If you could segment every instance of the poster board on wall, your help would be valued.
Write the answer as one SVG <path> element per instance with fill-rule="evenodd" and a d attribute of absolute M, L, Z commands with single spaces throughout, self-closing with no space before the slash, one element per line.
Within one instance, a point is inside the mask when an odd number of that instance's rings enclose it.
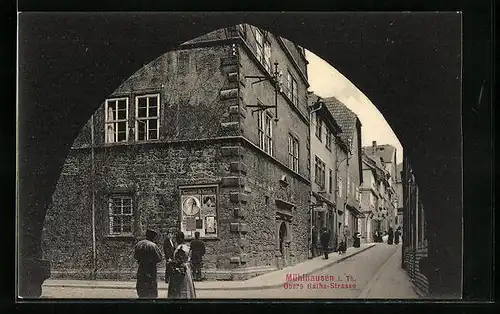
<path fill-rule="evenodd" d="M 217 224 L 218 218 L 218 189 L 217 185 L 200 185 L 198 186 L 185 186 L 179 187 L 180 193 L 180 212 L 181 230 L 185 235 L 186 239 L 193 239 L 197 230 L 200 234 L 200 238 L 218 238 L 218 232 Z"/>

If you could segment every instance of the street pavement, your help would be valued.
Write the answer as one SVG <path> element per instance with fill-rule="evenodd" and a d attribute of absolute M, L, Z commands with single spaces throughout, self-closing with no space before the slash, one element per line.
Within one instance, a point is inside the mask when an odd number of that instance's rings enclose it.
<path fill-rule="evenodd" d="M 401 263 L 401 245 L 388 245 L 384 243 L 379 243 L 359 249 L 350 248 L 352 256 L 340 256 L 336 253 L 330 254 L 329 260 L 325 260 L 321 257 L 278 271 L 259 276 L 246 281 L 232 282 L 195 282 L 197 298 L 202 299 L 334 299 L 357 298 L 418 298 L 412 287 L 406 274 L 400 267 Z M 81 298 L 136 299 L 135 282 L 109 282 L 103 281 L 90 283 L 83 281 L 47 280 L 43 287 L 42 298 Z M 317 281 L 302 281 L 286 282 L 286 274 L 297 274 L 313 276 L 325 276 Z M 166 284 L 159 282 L 159 299 L 166 299 L 167 295 Z"/>

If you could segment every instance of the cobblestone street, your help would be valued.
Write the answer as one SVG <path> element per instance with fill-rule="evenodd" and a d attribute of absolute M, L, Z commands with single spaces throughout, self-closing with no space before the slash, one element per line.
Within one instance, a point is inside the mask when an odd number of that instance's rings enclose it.
<path fill-rule="evenodd" d="M 335 281 L 320 281 L 321 287 L 316 281 L 314 286 L 311 282 L 299 281 L 295 282 L 295 286 L 289 285 L 278 288 L 269 288 L 245 290 L 215 290 L 197 289 L 197 298 L 208 299 L 220 299 L 224 298 L 233 299 L 272 298 L 313 299 L 317 298 L 322 299 L 367 298 L 418 298 L 413 290 L 405 273 L 400 267 L 401 257 L 401 246 L 378 244 L 374 247 L 348 258 L 345 260 L 313 273 L 309 275 L 332 276 Z M 108 298 L 133 299 L 137 298 L 135 289 L 122 286 L 115 288 L 102 288 L 64 287 L 44 286 L 42 298 Z M 167 290 L 159 289 L 159 299 L 167 298 Z M 341 285 L 349 285 L 343 289 Z"/>

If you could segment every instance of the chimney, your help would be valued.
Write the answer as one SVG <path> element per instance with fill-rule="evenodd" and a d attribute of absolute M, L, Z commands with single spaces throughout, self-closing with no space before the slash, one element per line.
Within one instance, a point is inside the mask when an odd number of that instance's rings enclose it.
<path fill-rule="evenodd" d="M 376 141 L 372 141 L 372 150 L 373 154 L 375 154 L 377 149 L 377 143 Z"/>

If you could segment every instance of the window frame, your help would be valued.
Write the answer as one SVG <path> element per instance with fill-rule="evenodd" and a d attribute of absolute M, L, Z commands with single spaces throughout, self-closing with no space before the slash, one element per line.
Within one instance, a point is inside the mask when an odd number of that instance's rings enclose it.
<path fill-rule="evenodd" d="M 258 128 L 259 148 L 270 155 L 274 157 L 273 148 L 273 116 L 269 112 L 263 111 L 258 113 Z"/>
<path fill-rule="evenodd" d="M 135 97 L 135 140 L 138 142 L 148 141 L 155 140 L 159 140 L 160 136 L 160 108 L 161 110 L 160 101 L 160 93 L 149 93 L 151 94 L 137 95 Z M 152 97 L 156 97 L 157 105 L 156 104 L 157 110 L 157 115 L 153 117 L 149 117 L 149 98 L 154 98 Z M 146 98 L 146 109 L 147 117 L 139 117 L 139 99 Z M 156 133 L 157 137 L 153 139 L 149 139 L 149 131 L 150 133 L 149 122 L 151 120 L 156 120 L 157 124 Z M 139 139 L 139 125 L 140 121 L 146 121 L 145 139 Z"/>
<path fill-rule="evenodd" d="M 317 156 L 315 156 L 315 182 L 321 189 L 325 189 L 325 178 L 326 164 Z"/>
<path fill-rule="evenodd" d="M 130 237 L 134 235 L 135 214 L 134 197 L 132 193 L 114 193 L 107 196 L 107 205 L 108 215 L 107 213 L 108 221 L 108 235 L 113 237 L 126 236 Z M 113 206 L 112 200 L 118 198 L 121 200 L 121 214 L 114 214 L 112 204 Z M 123 212 L 124 207 L 123 203 L 124 199 L 130 199 L 130 214 L 124 214 Z M 123 217 L 130 217 L 130 232 L 123 231 L 124 228 Z M 116 216 L 122 218 L 120 223 L 121 227 L 121 232 L 114 232 L 115 220 Z"/>
<path fill-rule="evenodd" d="M 299 102 L 298 101 L 298 85 L 297 81 L 292 73 L 290 69 L 287 69 L 287 88 L 286 95 L 290 101 L 291 101 L 294 106 L 298 106 Z"/>
<path fill-rule="evenodd" d="M 293 171 L 298 172 L 299 170 L 299 147 L 300 147 L 298 138 L 291 133 L 289 133 L 288 136 L 288 162 L 289 166 Z"/>
<path fill-rule="evenodd" d="M 272 73 L 272 54 L 271 43 L 265 34 L 260 29 L 256 28 L 255 40 L 256 42 L 256 55 L 258 60 L 271 75 Z"/>
<path fill-rule="evenodd" d="M 292 103 L 296 106 L 298 106 L 298 84 L 296 79 L 292 76 Z"/>
<path fill-rule="evenodd" d="M 263 58 L 261 62 L 265 65 L 264 66 L 269 73 L 271 74 L 273 73 L 272 64 L 272 53 L 271 44 L 268 38 L 264 38 L 263 43 Z"/>
<path fill-rule="evenodd" d="M 115 97 L 113 98 L 109 98 L 105 100 L 104 113 L 104 130 L 105 142 L 106 144 L 125 143 L 129 141 L 129 97 Z M 123 119 L 119 119 L 109 120 L 108 112 L 110 107 L 109 103 L 114 101 L 115 105 L 116 118 L 118 118 L 118 105 L 119 101 L 122 101 L 125 100 L 125 105 L 126 117 Z M 118 124 L 125 122 L 125 140 L 118 141 Z M 108 141 L 109 137 L 109 133 L 108 128 L 109 124 L 113 126 L 113 135 L 114 139 L 113 142 Z"/>
<path fill-rule="evenodd" d="M 264 38 L 263 34 L 260 29 L 256 28 L 255 38 L 256 44 L 256 51 L 257 59 L 258 59 L 260 63 L 264 54 Z"/>
<path fill-rule="evenodd" d="M 288 68 L 287 73 L 287 89 L 286 94 L 289 99 L 292 100 L 292 81 L 293 77 L 290 70 Z"/>
<path fill-rule="evenodd" d="M 332 169 L 329 168 L 329 188 L 328 190 L 331 195 L 333 192 L 333 173 Z"/>
<path fill-rule="evenodd" d="M 327 129 L 326 131 L 326 135 L 325 144 L 326 148 L 330 151 L 332 150 L 332 134 L 333 136 L 332 132 L 329 132 L 331 131 Z"/>
<path fill-rule="evenodd" d="M 323 124 L 323 122 L 321 118 L 316 111 L 315 115 L 316 119 L 316 127 L 315 134 L 317 138 L 318 138 L 320 142 L 322 142 Z"/>

